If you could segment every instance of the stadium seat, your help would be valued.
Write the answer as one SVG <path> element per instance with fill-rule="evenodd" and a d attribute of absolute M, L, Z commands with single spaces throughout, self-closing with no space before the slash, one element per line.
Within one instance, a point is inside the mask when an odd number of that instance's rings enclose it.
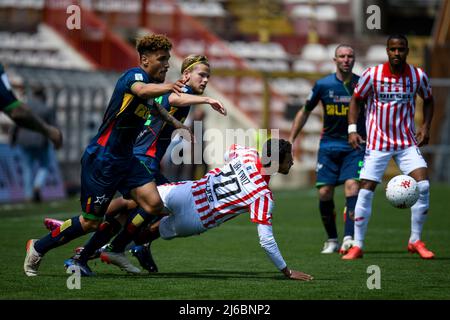
<path fill-rule="evenodd" d="M 254 93 L 261 94 L 263 91 L 263 83 L 261 79 L 250 77 L 245 77 L 240 80 L 239 85 L 239 90 L 242 92 Z"/>
<path fill-rule="evenodd" d="M 293 66 L 293 70 L 298 72 L 313 73 L 317 72 L 317 67 L 315 63 L 316 62 L 305 60 L 295 60 Z"/>
<path fill-rule="evenodd" d="M 308 5 L 297 5 L 293 7 L 290 13 L 291 16 L 295 18 L 310 18 L 314 16 L 314 8 Z"/>
<path fill-rule="evenodd" d="M 335 7 L 331 5 L 321 5 L 316 8 L 315 16 L 320 18 L 320 21 L 333 21 L 337 20 L 337 12 Z"/>
<path fill-rule="evenodd" d="M 306 60 L 317 61 L 323 61 L 328 59 L 328 55 L 327 50 L 323 45 L 319 44 L 307 44 L 302 48 L 301 58 Z"/>
<path fill-rule="evenodd" d="M 150 12 L 154 14 L 166 15 L 170 15 L 174 13 L 175 9 L 175 5 L 173 3 L 165 1 L 158 0 L 154 0 L 152 1 L 148 1 L 147 10 L 147 12 Z"/>
<path fill-rule="evenodd" d="M 334 62 L 330 61 L 326 61 L 326 62 L 321 63 L 318 68 L 318 71 L 321 73 L 332 73 L 336 71 L 336 66 Z"/>
<path fill-rule="evenodd" d="M 176 47 L 180 54 L 184 56 L 191 54 L 204 54 L 205 48 L 203 41 L 194 40 L 190 39 L 184 39 L 179 42 L 177 47 Z"/>
<path fill-rule="evenodd" d="M 182 1 L 184 2 L 179 1 L 178 3 L 182 11 L 186 14 L 193 16 L 221 17 L 225 17 L 226 13 L 222 5 L 216 2 L 204 2 Z"/>

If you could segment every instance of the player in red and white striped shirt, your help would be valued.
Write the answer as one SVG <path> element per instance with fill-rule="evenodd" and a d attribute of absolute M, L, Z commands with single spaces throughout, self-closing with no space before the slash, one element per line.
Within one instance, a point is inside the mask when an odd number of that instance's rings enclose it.
<path fill-rule="evenodd" d="M 289 278 L 296 280 L 312 280 L 311 276 L 301 272 L 289 269 L 279 250 L 272 231 L 272 213 L 274 205 L 273 196 L 268 184 L 270 178 L 269 167 L 283 174 L 288 174 L 293 163 L 292 152 L 292 146 L 289 142 L 282 139 L 271 139 L 263 146 L 263 154 L 261 158 L 255 149 L 247 148 L 237 145 L 233 145 L 225 157 L 227 162 L 223 167 L 214 169 L 209 172 L 200 180 L 175 183 L 158 186 L 158 191 L 169 214 L 153 225 L 143 230 L 142 234 L 135 239 L 135 244 L 141 244 L 155 239 L 160 235 L 163 239 L 168 240 L 178 237 L 186 237 L 202 233 L 223 223 L 243 213 L 249 213 L 251 221 L 257 224 L 260 243 L 275 266 Z M 119 266 L 121 263 L 116 263 L 108 256 L 109 252 L 103 252 L 101 258 Z M 129 209 L 133 208 L 132 201 L 124 200 L 124 204 Z"/>
<path fill-rule="evenodd" d="M 356 123 L 359 110 L 358 101 L 366 101 L 366 119 L 367 141 L 364 165 L 360 174 L 361 184 L 355 211 L 355 245 L 343 259 L 350 260 L 362 257 L 363 242 L 371 214 L 373 196 L 376 185 L 380 183 L 389 161 L 393 157 L 402 173 L 409 175 L 418 181 L 420 196 L 417 202 L 411 209 L 412 214 L 411 233 L 408 245 L 408 251 L 418 253 L 424 259 L 430 259 L 434 257 L 433 252 L 429 251 L 420 239 L 423 226 L 427 216 L 429 205 L 429 184 L 426 163 L 420 152 L 419 147 L 428 143 L 434 105 L 429 79 L 423 70 L 406 63 L 406 59 L 409 51 L 407 38 L 402 35 L 393 35 L 387 39 L 387 53 L 389 62 L 369 68 L 364 72 L 354 92 L 350 106 L 349 115 L 349 142 L 354 148 L 358 148 L 363 141 L 356 131 Z M 423 110 L 423 124 L 416 133 L 414 126 L 415 102 L 417 94 L 424 99 Z"/>

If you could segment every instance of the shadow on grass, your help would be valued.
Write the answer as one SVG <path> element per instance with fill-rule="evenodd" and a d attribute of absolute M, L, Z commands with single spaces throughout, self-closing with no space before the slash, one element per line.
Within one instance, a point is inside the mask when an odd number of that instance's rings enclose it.
<path fill-rule="evenodd" d="M 121 274 L 104 272 L 98 273 L 94 276 L 90 277 L 83 277 L 83 279 L 153 279 L 157 278 L 172 279 L 178 279 L 182 278 L 191 279 L 212 279 L 217 280 L 240 279 L 252 279 L 257 280 L 266 279 L 289 280 L 281 274 L 274 272 L 255 272 L 233 271 L 209 270 L 204 270 L 197 272 L 167 272 L 149 273 L 145 271 L 139 274 L 127 274 L 125 273 Z M 68 275 L 63 274 L 59 275 L 42 274 L 41 277 L 62 278 L 67 278 Z"/>

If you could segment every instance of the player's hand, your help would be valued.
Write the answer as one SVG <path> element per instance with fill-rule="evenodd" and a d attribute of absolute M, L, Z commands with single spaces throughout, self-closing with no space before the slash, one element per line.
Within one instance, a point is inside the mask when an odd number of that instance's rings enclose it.
<path fill-rule="evenodd" d="M 187 82 L 187 80 L 183 81 L 181 80 L 177 80 L 176 82 L 172 84 L 172 88 L 171 91 L 178 95 L 181 95 L 179 94 L 183 93 L 183 89 L 185 85 L 185 82 Z"/>
<path fill-rule="evenodd" d="M 352 147 L 354 149 L 362 149 L 361 144 L 365 143 L 365 142 L 359 134 L 355 132 L 353 132 L 348 135 L 348 142 Z"/>
<path fill-rule="evenodd" d="M 309 281 L 313 280 L 313 278 L 312 276 L 302 272 L 294 270 L 288 269 L 287 267 L 282 270 L 282 271 L 285 275 L 287 277 L 290 279 L 294 280 Z"/>
<path fill-rule="evenodd" d="M 225 116 L 226 116 L 227 112 L 222 103 L 217 100 L 210 98 L 207 101 L 207 103 L 211 105 L 212 108 L 221 114 Z"/>
<path fill-rule="evenodd" d="M 417 132 L 415 137 L 418 143 L 419 148 L 420 147 L 428 144 L 430 136 L 429 135 L 429 131 L 427 128 L 421 127 Z"/>
<path fill-rule="evenodd" d="M 51 126 L 49 126 L 48 131 L 48 137 L 51 141 L 53 144 L 55 149 L 60 149 L 63 143 L 63 138 L 62 133 L 58 128 Z"/>

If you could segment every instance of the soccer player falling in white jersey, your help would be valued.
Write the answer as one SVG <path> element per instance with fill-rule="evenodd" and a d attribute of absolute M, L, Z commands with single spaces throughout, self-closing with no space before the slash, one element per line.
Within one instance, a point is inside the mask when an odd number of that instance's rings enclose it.
<path fill-rule="evenodd" d="M 355 210 L 355 244 L 342 259 L 351 260 L 363 257 L 363 243 L 371 213 L 374 193 L 377 184 L 380 183 L 389 161 L 392 157 L 401 171 L 417 180 L 420 194 L 419 199 L 411 209 L 411 234 L 407 248 L 410 253 L 418 253 L 422 259 L 432 259 L 434 255 L 421 240 L 421 233 L 428 213 L 429 203 L 429 184 L 426 163 L 418 147 L 428 144 L 434 105 L 429 80 L 424 71 L 406 63 L 406 59 L 409 51 L 407 38 L 402 35 L 391 35 L 387 41 L 387 53 L 389 62 L 369 68 L 363 73 L 355 90 L 351 101 L 348 119 L 349 123 L 349 142 L 353 148 L 358 148 L 363 141 L 356 131 L 356 123 L 359 110 L 357 101 L 366 100 L 366 119 L 367 141 L 363 167 L 360 174 L 361 183 Z M 416 133 L 414 128 L 415 100 L 417 94 L 424 98 L 423 109 L 423 124 Z"/>
<path fill-rule="evenodd" d="M 272 213 L 274 206 L 273 196 L 268 184 L 270 179 L 269 171 L 275 168 L 277 173 L 288 174 L 293 162 L 291 142 L 281 139 L 270 139 L 264 144 L 261 159 L 256 149 L 233 145 L 225 155 L 226 165 L 212 170 L 199 180 L 172 183 L 158 186 L 158 190 L 165 207 L 169 214 L 157 222 L 143 230 L 134 240 L 136 244 L 142 245 L 159 237 L 168 240 L 179 237 L 186 237 L 200 234 L 225 222 L 243 213 L 249 212 L 251 221 L 256 223 L 261 246 L 274 264 L 288 279 L 310 281 L 313 277 L 305 273 L 288 268 L 279 250 L 272 231 Z M 119 266 L 122 270 L 126 270 L 130 262 L 123 259 L 115 259 L 115 255 L 106 250 L 101 253 L 102 260 Z M 132 200 L 126 200 L 120 197 L 121 201 L 115 201 L 116 207 L 112 214 L 125 213 L 136 208 L 136 203 Z"/>

